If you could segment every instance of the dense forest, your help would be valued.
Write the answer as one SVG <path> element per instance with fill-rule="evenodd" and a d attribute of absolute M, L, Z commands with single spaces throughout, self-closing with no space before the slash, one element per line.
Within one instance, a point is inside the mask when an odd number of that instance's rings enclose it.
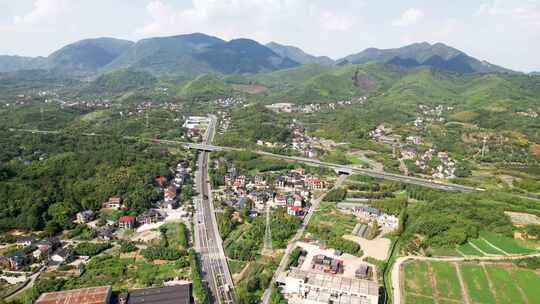
<path fill-rule="evenodd" d="M 139 212 L 145 210 L 159 198 L 152 185 L 152 181 L 155 176 L 169 174 L 169 167 L 174 159 L 164 148 L 117 138 L 85 137 L 77 134 L 65 135 L 37 135 L 0 132 L 1 153 L 0 158 L 0 229 L 14 228 L 28 230 L 44 229 L 51 234 L 72 227 L 72 218 L 76 212 L 87 209 L 97 210 L 109 196 L 120 196 L 124 201 L 128 211 Z"/>

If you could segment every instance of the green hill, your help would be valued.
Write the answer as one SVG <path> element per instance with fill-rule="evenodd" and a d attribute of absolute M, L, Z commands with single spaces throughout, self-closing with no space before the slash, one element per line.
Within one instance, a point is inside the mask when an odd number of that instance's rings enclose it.
<path fill-rule="evenodd" d="M 385 49 L 369 48 L 359 53 L 347 56 L 337 62 L 345 63 L 360 64 L 375 61 L 394 64 L 400 66 L 409 68 L 411 67 L 426 66 L 457 73 L 489 73 L 493 72 L 510 73 L 515 73 L 515 72 L 484 61 L 479 60 L 470 56 L 459 50 L 441 43 L 432 44 L 425 42 L 421 43 L 416 43 L 399 48 L 389 49 Z"/>
<path fill-rule="evenodd" d="M 108 92 L 117 93 L 127 91 L 133 89 L 139 89 L 148 88 L 156 84 L 158 79 L 148 72 L 125 69 L 120 70 L 104 74 L 88 85 L 85 90 L 89 92 Z"/>
<path fill-rule="evenodd" d="M 207 101 L 216 98 L 232 95 L 233 90 L 224 80 L 219 77 L 215 75 L 209 74 L 199 76 L 192 80 L 184 84 L 178 91 L 178 95 L 186 99 L 194 99 L 203 100 Z"/>

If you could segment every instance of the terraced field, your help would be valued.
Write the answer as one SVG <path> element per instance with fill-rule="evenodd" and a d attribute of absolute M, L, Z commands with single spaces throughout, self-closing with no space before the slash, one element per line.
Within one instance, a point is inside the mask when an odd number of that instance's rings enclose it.
<path fill-rule="evenodd" d="M 528 269 L 519 268 L 513 264 L 499 263 L 453 262 L 431 261 L 415 261 L 404 264 L 404 299 L 407 304 L 425 303 L 446 304 L 464 303 L 481 304 L 540 303 L 540 297 L 538 293 L 540 289 L 540 274 Z"/>
<path fill-rule="evenodd" d="M 483 231 L 478 238 L 461 245 L 456 248 L 457 252 L 464 256 L 506 255 L 519 254 L 527 254 L 534 253 L 536 250 L 526 247 L 531 247 L 531 244 L 526 243 L 526 241 L 517 240 L 507 237 Z"/>

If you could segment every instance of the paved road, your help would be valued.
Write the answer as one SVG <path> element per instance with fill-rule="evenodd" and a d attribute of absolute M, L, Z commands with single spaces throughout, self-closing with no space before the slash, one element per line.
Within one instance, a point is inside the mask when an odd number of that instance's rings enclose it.
<path fill-rule="evenodd" d="M 417 185 L 430 188 L 449 191 L 455 191 L 468 192 L 483 191 L 483 189 L 454 184 L 437 182 L 432 180 L 421 178 L 391 173 L 359 168 L 352 166 L 324 162 L 314 159 L 301 157 L 281 155 L 262 151 L 252 151 L 255 153 L 269 157 L 300 162 L 313 166 L 324 167 L 345 173 L 355 173 L 367 176 L 411 184 Z M 202 150 L 211 151 L 241 151 L 242 149 L 203 144 L 183 143 L 185 147 Z"/>
<path fill-rule="evenodd" d="M 392 268 L 391 275 L 391 280 L 393 295 L 393 304 L 402 304 L 402 296 L 401 292 L 400 283 L 402 278 L 400 278 L 401 272 L 400 270 L 403 263 L 407 261 L 413 260 L 434 261 L 461 262 L 459 261 L 486 261 L 509 260 L 520 259 L 530 257 L 540 257 L 540 253 L 535 253 L 537 254 L 521 255 L 508 256 L 492 257 L 458 257 L 438 258 L 434 257 L 414 256 L 409 256 L 399 257 L 394 264 Z"/>
<path fill-rule="evenodd" d="M 309 165 L 328 168 L 346 173 L 355 173 L 376 178 L 384 179 L 436 189 L 450 191 L 473 192 L 478 191 L 482 191 L 485 189 L 476 188 L 455 184 L 437 182 L 432 180 L 391 173 L 378 171 L 367 169 L 356 168 L 352 166 L 342 165 L 324 162 L 314 159 L 276 154 L 260 151 L 252 151 L 257 154 L 280 159 L 301 162 Z M 163 144 L 181 145 L 187 148 L 196 149 L 203 151 L 243 151 L 243 149 L 210 145 L 211 141 L 206 141 L 202 144 L 196 143 L 191 143 L 179 141 L 154 139 L 146 139 L 127 136 L 122 138 L 133 140 Z M 8 129 L 14 132 L 27 132 L 43 134 L 58 134 L 62 132 L 58 131 L 46 131 L 27 129 Z M 83 133 L 84 136 L 107 136 L 107 135 L 91 133 Z"/>
<path fill-rule="evenodd" d="M 268 304 L 270 298 L 272 285 L 275 283 L 280 273 L 284 272 L 289 258 L 289 256 L 295 247 L 295 243 L 303 236 L 305 228 L 306 228 L 315 210 L 317 210 L 325 195 L 324 194 L 319 197 L 312 200 L 310 208 L 305 216 L 301 225 L 297 232 L 294 236 L 289 242 L 285 252 L 276 271 L 275 272 L 269 286 L 265 291 L 262 298 L 262 304 Z M 339 188 L 346 177 L 346 175 L 342 175 L 338 177 L 333 189 Z"/>
<path fill-rule="evenodd" d="M 201 261 L 203 272 L 203 279 L 208 283 L 211 290 L 212 302 L 222 303 L 227 304 L 234 303 L 234 288 L 232 279 L 222 245 L 222 240 L 220 236 L 214 210 L 208 175 L 208 152 L 202 150 L 198 158 L 198 169 L 196 173 L 196 186 L 199 196 L 195 201 L 195 213 L 194 217 L 195 237 L 195 247 L 199 255 Z M 205 137 L 205 143 L 211 143 L 215 132 L 215 117 L 212 117 Z"/>

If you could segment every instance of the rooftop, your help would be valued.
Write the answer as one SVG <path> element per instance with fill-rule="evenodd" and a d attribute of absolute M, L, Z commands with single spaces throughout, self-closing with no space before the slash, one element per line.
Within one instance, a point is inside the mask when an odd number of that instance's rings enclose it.
<path fill-rule="evenodd" d="M 140 303 L 149 304 L 191 304 L 191 285 L 186 284 L 184 285 L 178 285 L 165 287 L 151 288 L 140 289 L 136 290 L 130 291 L 128 300 L 128 304 L 142 304 Z"/>
<path fill-rule="evenodd" d="M 296 268 L 292 268 L 288 276 L 292 278 L 303 280 L 307 284 L 308 284 L 329 289 L 338 290 L 349 293 L 353 293 L 369 295 L 378 296 L 379 292 L 379 285 L 375 282 L 368 280 L 356 279 L 310 271 L 306 271 Z"/>
<path fill-rule="evenodd" d="M 109 302 L 111 291 L 111 286 L 103 286 L 99 287 L 85 288 L 65 291 L 46 293 L 42 294 L 34 304 L 106 304 Z"/>

